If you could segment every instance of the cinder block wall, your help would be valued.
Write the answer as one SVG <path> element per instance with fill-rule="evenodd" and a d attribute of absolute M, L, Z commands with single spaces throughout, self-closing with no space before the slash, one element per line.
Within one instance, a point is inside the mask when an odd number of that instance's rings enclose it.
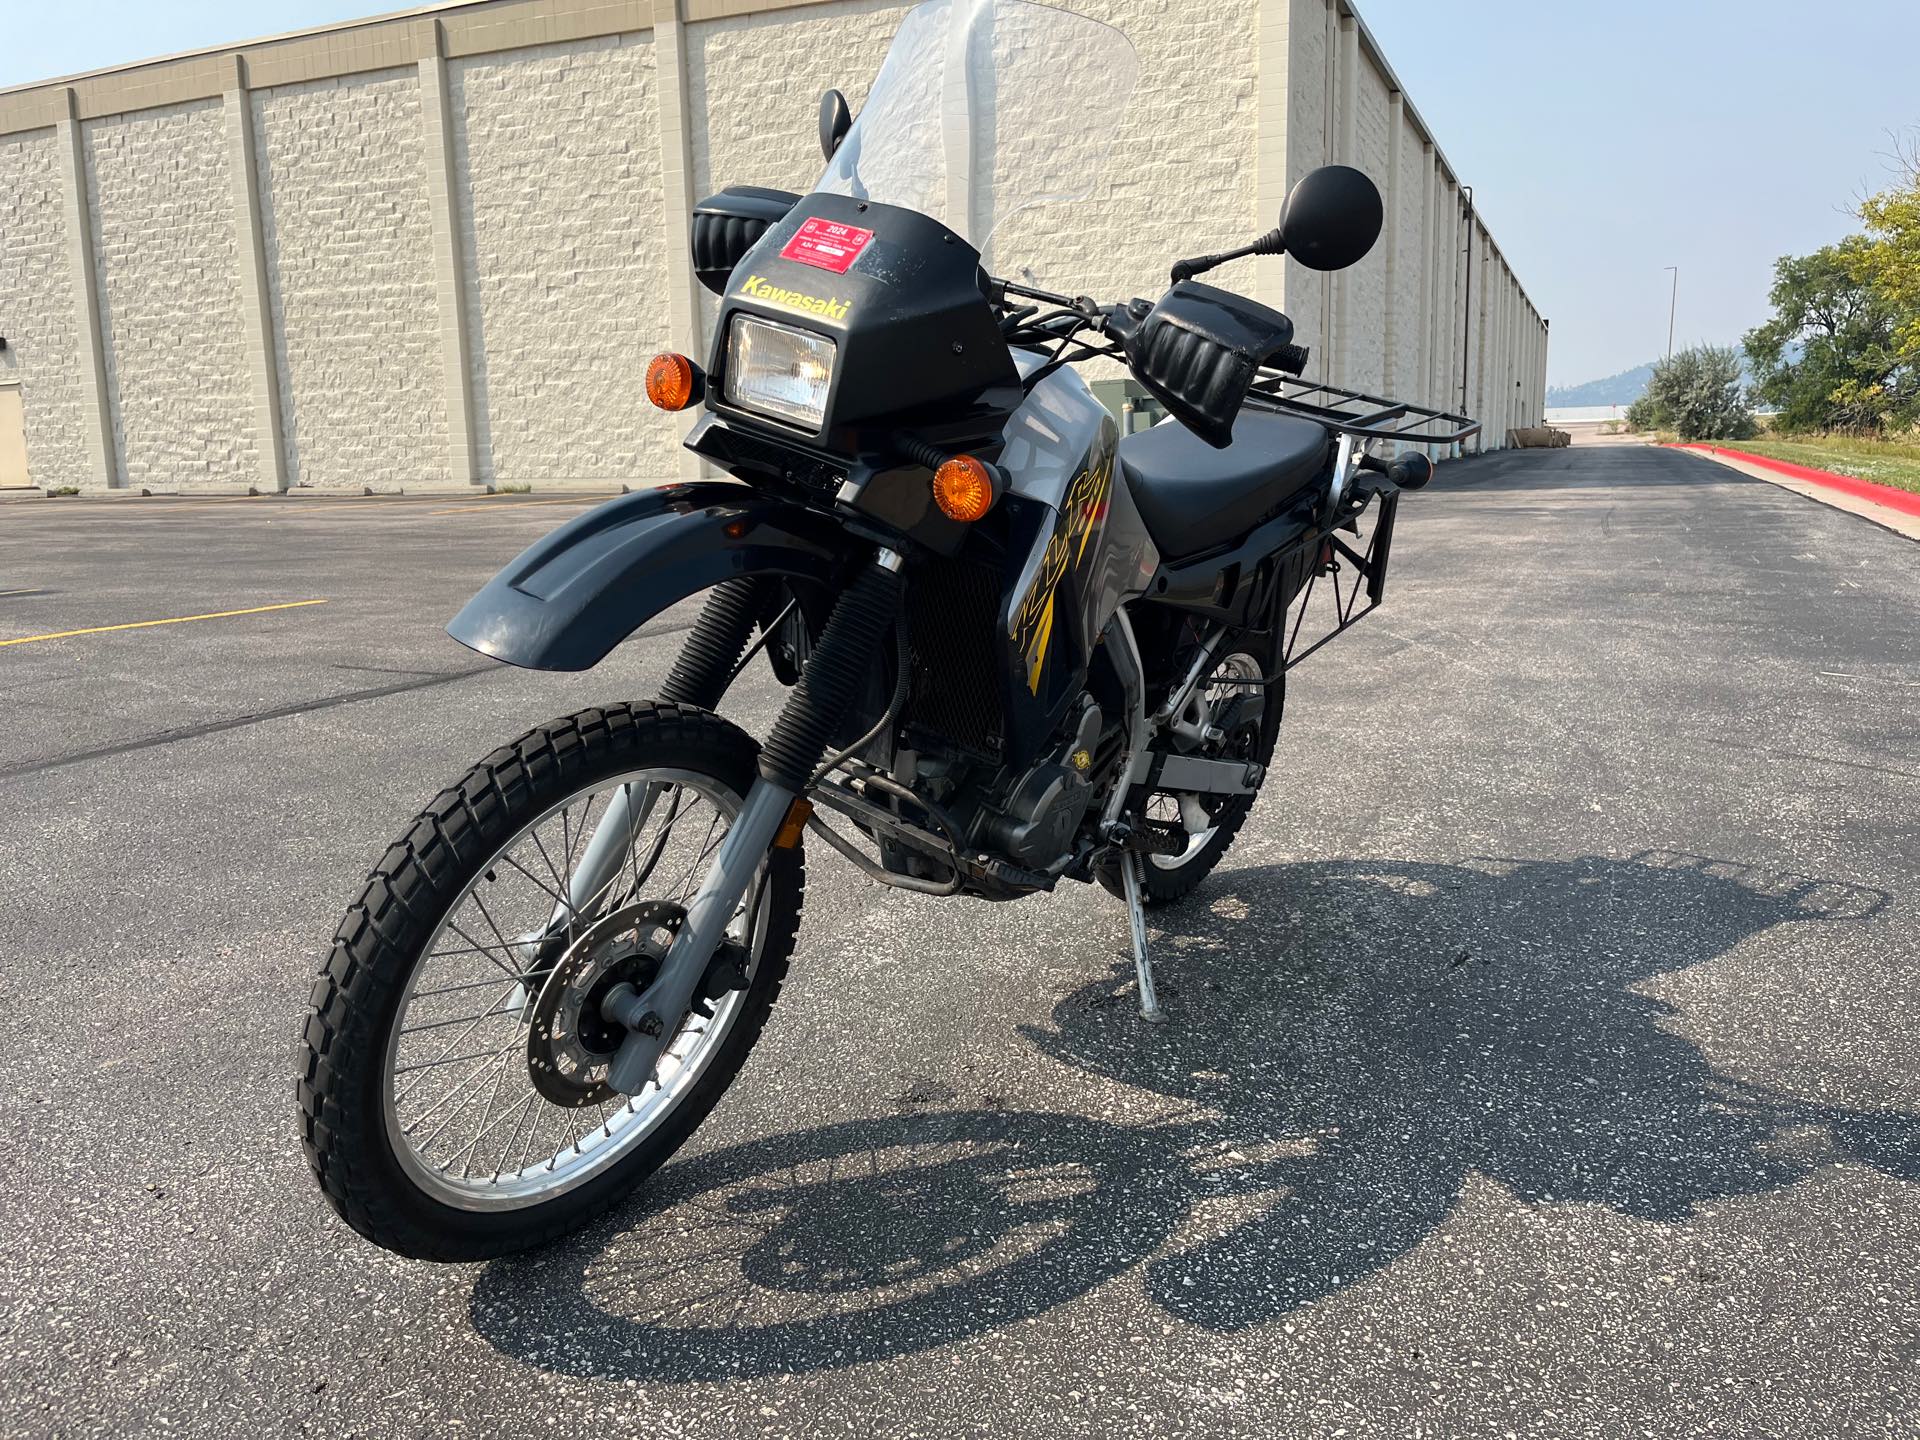
<path fill-rule="evenodd" d="M 458 223 L 475 431 L 475 478 L 482 482 L 617 482 L 670 472 L 676 433 L 668 417 L 639 400 L 638 369 L 673 341 L 667 311 L 668 264 L 657 113 L 657 47 L 649 31 L 477 56 L 449 65 Z"/>
<path fill-rule="evenodd" d="M 44 484 L 81 484 L 91 480 L 85 428 L 82 358 L 72 288 L 68 225 L 62 180 L 65 169 L 53 128 L 41 128 L 0 136 L 0 199 L 7 221 L 0 239 L 0 332 L 8 341 L 8 350 L 0 354 L 0 376 L 21 383 L 30 474 Z"/>
<path fill-rule="evenodd" d="M 101 118 L 82 131 L 90 245 L 104 354 L 116 486 L 170 488 L 251 481 L 258 473 L 258 452 L 250 421 L 243 333 L 236 285 L 236 240 L 220 102 L 216 98 Z"/>
<path fill-rule="evenodd" d="M 445 485 L 449 480 L 446 389 L 440 367 L 436 278 L 419 75 L 409 67 L 272 87 L 250 95 L 260 217 L 287 483 L 327 488 Z"/>
<path fill-rule="evenodd" d="M 1353 9 L 1334 0 L 1285 0 L 1287 99 L 1283 144 L 1288 181 L 1323 163 L 1356 165 L 1377 180 L 1387 204 L 1387 222 L 1380 244 L 1356 267 L 1329 277 L 1288 261 L 1268 263 L 1281 273 L 1272 291 L 1296 322 L 1298 341 L 1315 349 L 1315 378 L 1467 414 L 1483 422 L 1482 447 L 1500 448 L 1510 428 L 1541 423 L 1544 406 L 1547 327 L 1473 209 L 1472 202 Z"/>
<path fill-rule="evenodd" d="M 92 490 L 452 489 L 643 484 L 687 473 L 676 426 L 639 397 L 644 360 L 662 347 L 705 351 L 715 306 L 692 282 L 684 237 L 693 201 L 731 182 L 805 190 L 819 173 L 813 111 L 820 91 L 836 85 L 859 107 L 906 5 L 869 0 L 480 0 L 0 93 L 0 198 L 10 222 L 0 254 L 0 381 L 21 383 L 34 482 Z M 1497 446 L 1511 425 L 1537 421 L 1544 398 L 1545 329 L 1369 35 L 1346 0 L 1077 0 L 1073 8 L 1121 28 L 1139 50 L 1140 75 L 1111 164 L 1086 204 L 1024 212 L 995 231 L 988 264 L 1050 286 L 1112 298 L 1160 293 L 1173 258 L 1232 245 L 1272 225 L 1288 185 L 1316 164 L 1343 160 L 1370 172 L 1388 196 L 1387 235 L 1361 267 L 1331 278 L 1283 261 L 1237 262 L 1212 278 L 1288 309 L 1323 378 L 1474 413 Z M 1111 103 L 1089 79 L 1087 105 Z"/>

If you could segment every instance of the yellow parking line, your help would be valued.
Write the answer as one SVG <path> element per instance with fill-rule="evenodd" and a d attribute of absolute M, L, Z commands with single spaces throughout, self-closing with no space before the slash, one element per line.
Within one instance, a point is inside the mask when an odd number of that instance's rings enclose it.
<path fill-rule="evenodd" d="M 23 588 L 4 590 L 0 590 L 0 598 L 23 596 L 42 593 L 41 589 L 37 588 Z"/>
<path fill-rule="evenodd" d="M 291 609 L 328 603 L 325 599 L 310 599 L 227 611 L 93 627 L 1 640 L 0 647 L 102 633 L 170 625 Z"/>

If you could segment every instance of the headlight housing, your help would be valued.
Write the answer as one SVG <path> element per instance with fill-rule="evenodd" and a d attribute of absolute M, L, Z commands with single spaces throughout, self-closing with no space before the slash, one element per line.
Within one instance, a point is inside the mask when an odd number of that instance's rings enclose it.
<path fill-rule="evenodd" d="M 788 421 L 814 433 L 822 427 L 837 352 L 836 342 L 830 338 L 747 314 L 737 313 L 731 319 L 727 344 L 725 394 L 729 404 Z"/>

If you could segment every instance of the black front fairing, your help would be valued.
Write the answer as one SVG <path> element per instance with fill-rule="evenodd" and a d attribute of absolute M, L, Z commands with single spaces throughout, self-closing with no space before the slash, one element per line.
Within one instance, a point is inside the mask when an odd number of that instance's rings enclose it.
<path fill-rule="evenodd" d="M 719 417 L 780 443 L 871 466 L 895 464 L 891 437 L 905 430 L 952 451 L 991 440 L 1022 395 L 1013 361 L 982 288 L 978 252 L 939 222 L 914 211 L 817 192 L 804 197 L 735 267 L 722 303 L 709 364 L 709 410 Z M 745 312 L 828 336 L 837 345 L 824 422 L 815 432 L 735 406 L 727 396 L 727 339 L 734 314 Z M 783 255 L 809 219 L 854 227 L 872 234 L 843 273 Z"/>
<path fill-rule="evenodd" d="M 1040 753 L 1083 688 L 1096 634 L 1116 600 L 1101 561 L 1113 478 L 1114 425 L 1085 388 L 1041 402 L 1043 440 L 1017 426 L 1018 446 L 1008 445 L 1009 425 L 1029 394 L 985 291 L 977 252 L 942 223 L 917 211 L 816 192 L 803 199 L 743 256 L 727 281 L 710 356 L 704 414 L 686 444 L 752 485 L 787 495 L 885 543 L 912 540 L 908 587 L 914 676 L 906 724 L 980 760 L 1023 767 Z M 836 348 L 822 424 L 812 431 L 757 412 L 729 397 L 727 334 L 741 314 L 830 337 Z M 931 473 L 907 453 L 928 448 L 1009 463 L 1009 489 L 982 520 L 969 526 L 947 519 L 932 502 Z M 809 220 L 872 233 L 823 265 L 801 260 Z"/>

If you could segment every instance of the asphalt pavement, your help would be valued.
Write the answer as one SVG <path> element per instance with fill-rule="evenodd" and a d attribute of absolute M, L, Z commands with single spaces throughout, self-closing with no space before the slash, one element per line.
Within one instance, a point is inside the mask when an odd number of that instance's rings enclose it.
<path fill-rule="evenodd" d="M 31 501 L 0 506 L 0 996 L 13 1023 L 0 1052 L 0 1432 L 10 1434 L 864 1436 L 1894 1436 L 1920 1431 L 1920 545 L 1769 484 L 1675 451 L 1611 447 L 1515 453 L 1453 465 L 1404 505 L 1386 606 L 1293 672 L 1276 766 L 1235 851 L 1195 898 L 1153 916 L 1167 1027 L 1137 1021 L 1121 906 L 1087 886 L 1003 906 L 882 892 L 816 845 L 800 949 L 769 1031 L 708 1127 L 633 1201 L 568 1244 L 491 1265 L 437 1267 L 385 1255 L 335 1221 L 311 1182 L 297 1139 L 291 1063 L 311 976 L 360 877 L 424 799 L 496 743 L 553 714 L 652 693 L 692 612 L 666 613 L 594 673 L 543 677 L 489 666 L 440 631 L 471 590 L 576 502 Z M 756 667 L 725 709 L 763 728 L 783 693 Z"/>

